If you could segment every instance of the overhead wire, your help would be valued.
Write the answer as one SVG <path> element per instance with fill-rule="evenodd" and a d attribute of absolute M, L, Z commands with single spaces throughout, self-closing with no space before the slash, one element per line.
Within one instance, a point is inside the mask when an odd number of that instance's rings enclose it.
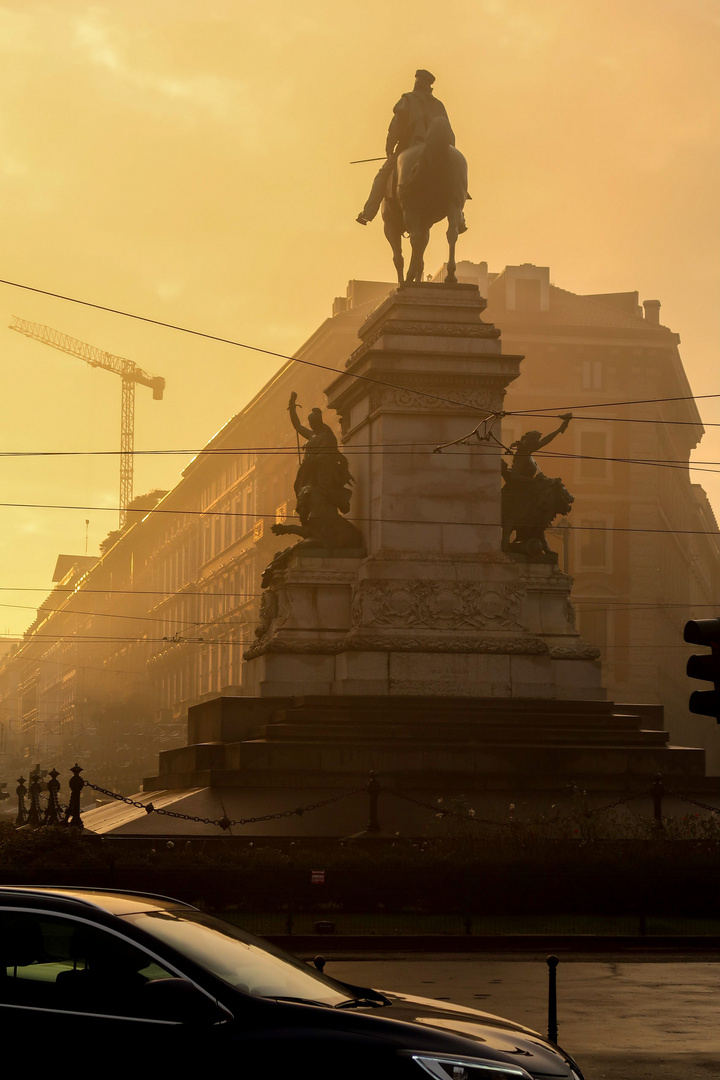
<path fill-rule="evenodd" d="M 343 375 L 373 384 L 407 392 L 409 388 L 364 374 L 349 371 L 345 368 L 337 368 L 304 358 L 281 353 L 277 351 L 156 319 L 58 293 L 0 278 L 0 283 L 23 290 L 114 314 L 137 321 L 220 343 L 331 372 L 336 375 Z M 481 411 L 478 407 L 440 395 L 418 389 L 411 391 L 426 398 L 446 403 L 475 412 Z"/>
<path fill-rule="evenodd" d="M 54 642 L 88 641 L 103 644 L 184 644 L 210 646 L 231 646 L 248 648 L 247 642 L 198 636 L 197 638 L 182 638 L 174 640 L 166 636 L 154 638 L 144 637 L 131 637 L 89 636 L 74 635 L 70 637 L 38 634 L 33 636 L 33 640 L 40 640 Z M 674 648 L 686 650 L 693 646 L 687 645 L 672 645 L 632 643 L 624 644 L 619 644 L 598 646 L 598 648 L 636 648 L 643 649 Z M 26 659 L 34 661 L 34 659 L 27 657 Z"/>
<path fill-rule="evenodd" d="M 569 406 L 533 407 L 536 412 L 544 409 L 552 413 L 558 410 L 567 411 L 584 408 L 617 407 L 628 405 L 655 403 L 662 403 L 678 401 L 699 400 L 711 398 L 719 398 L 720 394 L 712 393 L 713 394 L 689 395 L 644 399 L 633 399 L 618 401 L 587 403 L 577 403 Z M 515 409 L 511 415 L 532 415 L 523 410 Z"/>
<path fill-rule="evenodd" d="M 407 392 L 410 388 L 342 368 L 337 368 L 301 357 L 288 355 L 273 350 L 202 331 L 75 297 L 0 278 L 0 284 L 109 313 L 151 325 L 173 330 L 188 335 L 214 341 L 292 362 L 332 372 L 337 375 L 343 374 L 359 380 Z M 480 407 L 426 391 L 413 389 L 412 392 L 429 399 L 440 401 L 476 412 L 483 411 Z M 592 407 L 604 407 L 614 405 L 696 399 L 694 395 L 683 397 L 648 399 L 615 403 L 599 403 L 595 406 L 576 405 L 571 408 Z M 662 421 L 666 423 L 689 423 L 697 427 L 696 421 Z M 519 414 L 530 416 L 545 414 L 515 410 Z M 699 397 L 716 397 L 719 395 L 700 395 Z M 545 412 L 549 411 L 551 407 L 546 407 Z M 719 424 L 704 426 L 720 426 Z"/>
<path fill-rule="evenodd" d="M 697 471 L 715 471 L 704 466 L 720 466 L 720 461 L 690 461 L 683 459 L 674 459 L 615 457 L 540 450 L 535 452 L 535 456 L 547 456 L 561 459 L 602 461 L 686 469 Z M 411 443 L 354 445 L 340 448 L 346 457 L 379 454 L 386 456 L 413 456 L 434 445 L 433 443 Z M 120 456 L 121 451 L 0 451 L 0 458 L 73 457 L 102 456 Z M 224 449 L 213 449 L 207 452 L 213 455 L 233 456 L 238 453 L 296 458 L 297 450 L 293 445 L 268 447 L 247 447 Z M 176 449 L 157 449 L 153 450 L 133 450 L 132 454 L 138 456 L 164 456 L 200 454 L 206 451 Z M 464 456 L 462 450 L 443 450 L 444 456 Z M 485 453 L 484 445 L 472 446 L 473 453 Z M 498 453 L 495 448 L 486 452 Z M 407 446 L 411 449 L 399 449 Z"/>
<path fill-rule="evenodd" d="M 268 513 L 221 510 L 193 510 L 156 507 L 150 510 L 139 510 L 138 514 L 171 514 L 183 516 L 241 518 L 248 518 L 252 520 L 276 520 L 277 512 Z M 421 518 L 415 519 L 399 519 L 384 517 L 359 517 L 351 514 L 349 520 L 366 523 L 406 524 L 411 525 L 423 524 L 495 528 L 501 528 L 501 522 L 486 522 Z M 572 525 L 573 530 L 682 535 L 704 535 L 713 536 L 720 535 L 720 530 L 678 529 L 666 529 L 643 527 L 625 527 L 601 525 Z M 111 512 L 117 512 L 118 507 L 93 505 L 0 502 L 0 507 L 15 508 L 58 509 Z"/>
<path fill-rule="evenodd" d="M 620 599 L 588 597 L 573 598 L 574 607 L 585 607 L 592 605 L 603 609 L 611 607 L 624 610 L 632 610 L 675 608 L 689 609 L 702 608 L 720 608 L 720 599 L 714 603 L 690 601 L 678 602 L 650 601 L 628 601 Z M 40 611 L 59 614 L 123 618 L 145 621 L 165 622 L 166 619 L 141 615 L 121 615 L 116 613 L 79 610 L 67 607 L 49 608 L 0 602 L 0 607 L 5 608 Z M 188 596 L 212 599 L 240 599 L 244 601 L 260 597 L 264 593 L 238 593 L 230 591 L 181 592 L 167 593 L 163 591 L 160 595 L 177 602 Z M 77 595 L 85 595 L 89 593 L 104 593 L 121 595 L 125 597 L 137 595 L 158 595 L 154 590 L 102 590 L 80 589 Z M 26 592 L 47 590 L 39 588 L 5 587 L 0 586 L 0 590 Z M 184 620 L 187 625 L 208 626 L 208 621 Z M 237 625 L 248 625 L 244 621 Z"/>

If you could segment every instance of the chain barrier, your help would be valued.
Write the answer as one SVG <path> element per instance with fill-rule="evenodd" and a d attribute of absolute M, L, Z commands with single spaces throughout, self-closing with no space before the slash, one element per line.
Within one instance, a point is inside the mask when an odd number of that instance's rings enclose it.
<path fill-rule="evenodd" d="M 588 808 L 586 812 L 588 816 L 599 813 L 605 812 L 613 809 L 619 806 L 624 805 L 638 798 L 647 798 L 650 793 L 648 790 L 644 792 L 637 792 L 621 799 L 615 801 L 604 806 L 593 808 Z"/>
<path fill-rule="evenodd" d="M 720 808 L 702 802 L 692 798 L 683 793 L 676 792 L 669 789 L 665 789 L 665 794 L 676 798 L 716 814 L 720 813 Z"/>
<path fill-rule="evenodd" d="M 114 800 L 144 811 L 149 814 L 153 813 L 158 815 L 200 824 L 213 825 L 225 830 L 235 826 L 241 826 L 299 816 L 338 802 L 344 799 L 362 792 L 362 788 L 344 792 L 323 800 L 292 809 L 248 818 L 231 819 L 226 816 L 218 819 L 213 819 L 155 807 L 152 802 L 146 803 L 126 797 L 85 780 L 84 786 Z"/>
<path fill-rule="evenodd" d="M 29 791 L 22 776 L 17 782 L 18 812 L 15 825 L 37 827 L 54 824 L 82 827 L 80 797 L 83 788 L 88 788 L 105 797 L 143 811 L 178 820 L 218 827 L 224 831 L 236 826 L 243 826 L 298 817 L 364 792 L 370 796 L 370 822 L 366 831 L 375 832 L 381 830 L 377 818 L 377 802 L 379 794 L 387 794 L 430 812 L 437 818 L 451 818 L 498 828 L 511 829 L 522 823 L 513 817 L 514 804 L 510 804 L 510 820 L 497 820 L 478 817 L 472 809 L 465 810 L 450 808 L 441 797 L 433 804 L 392 788 L 381 786 L 376 773 L 371 771 L 369 784 L 363 787 L 341 792 L 328 798 L 291 809 L 239 819 L 203 817 L 163 808 L 128 797 L 81 778 L 82 768 L 77 764 L 70 770 L 73 775 L 69 782 L 71 797 L 67 807 L 60 803 L 58 773 L 53 768 L 47 786 L 47 806 L 43 814 L 40 799 L 42 774 L 37 767 L 30 777 Z M 674 797 L 713 814 L 720 814 L 720 808 L 664 787 L 661 776 L 657 774 L 651 786 L 646 791 L 636 791 L 603 806 L 583 809 L 587 818 L 626 805 L 639 798 L 653 798 L 655 824 L 663 828 L 662 801 L 665 796 Z M 571 781 L 558 795 L 587 798 L 587 792 Z M 29 793 L 31 806 L 26 809 L 24 800 Z"/>
<path fill-rule="evenodd" d="M 513 822 L 495 821 L 490 819 L 478 818 L 474 813 L 457 811 L 445 808 L 443 801 L 439 800 L 435 806 L 393 789 L 383 787 L 379 789 L 384 793 L 389 794 L 422 808 L 429 810 L 439 817 L 453 817 L 476 823 L 508 828 L 513 826 Z"/>
<path fill-rule="evenodd" d="M 455 811 L 444 807 L 441 800 L 434 806 L 395 790 L 382 787 L 382 791 L 431 811 L 437 816 L 446 817 L 455 817 L 465 820 L 497 827 L 510 828 L 517 824 L 517 821 L 500 821 L 477 817 L 474 813 Z M 628 796 L 601 807 L 590 808 L 585 811 L 587 816 L 607 811 L 628 803 L 635 799 L 646 797 L 651 793 L 648 791 L 634 793 Z M 561 794 L 574 794 L 569 784 L 568 791 Z M 580 793 L 578 788 L 576 793 Z"/>

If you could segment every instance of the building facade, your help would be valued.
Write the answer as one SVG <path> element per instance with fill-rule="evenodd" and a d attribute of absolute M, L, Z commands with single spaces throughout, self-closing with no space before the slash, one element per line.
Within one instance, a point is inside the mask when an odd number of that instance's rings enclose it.
<path fill-rule="evenodd" d="M 157 752 L 183 742 L 188 707 L 209 694 L 241 692 L 243 657 L 258 623 L 261 572 L 283 544 L 271 532 L 272 524 L 292 517 L 299 446 L 285 409 L 292 390 L 305 410 L 325 404 L 324 390 L 356 346 L 359 325 L 395 286 L 382 282 L 350 282 L 346 296 L 335 300 L 332 313 L 300 350 L 188 465 L 178 484 L 147 513 L 130 514 L 127 527 L 98 560 L 61 557 L 55 588 L 24 637 L 0 662 L 0 702 L 6 733 L 0 780 L 14 780 L 13 771 L 80 760 L 90 780 L 124 791 L 135 790 L 142 775 L 152 773 Z M 718 596 L 718 528 L 704 490 L 690 479 L 687 460 L 704 433 L 678 353 L 678 336 L 660 323 L 658 302 L 639 304 L 636 292 L 581 296 L 551 285 L 548 268 L 524 265 L 489 274 L 485 264 L 460 263 L 458 279 L 477 283 L 488 300 L 487 319 L 501 328 L 504 352 L 524 354 L 520 378 L 508 389 L 505 418 L 493 429 L 507 447 L 527 429 L 554 430 L 558 415 L 571 410 L 575 417 L 567 432 L 537 458 L 544 473 L 561 476 L 575 497 L 573 511 L 549 537 L 575 581 L 573 595 L 581 635 L 602 649 L 608 696 L 617 702 L 661 703 L 674 743 L 707 747 L 709 772 L 720 773 L 720 738 L 713 721 L 689 715 L 682 628 L 686 619 L 711 616 Z"/>

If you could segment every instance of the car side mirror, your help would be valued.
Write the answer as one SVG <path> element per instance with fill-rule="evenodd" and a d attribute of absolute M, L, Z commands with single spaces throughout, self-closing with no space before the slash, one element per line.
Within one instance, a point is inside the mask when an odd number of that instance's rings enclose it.
<path fill-rule="evenodd" d="M 208 1026 L 234 1019 L 226 1008 L 210 998 L 187 979 L 181 978 L 150 979 L 142 988 L 144 1009 L 155 1019 L 173 1021 L 194 1026 Z"/>

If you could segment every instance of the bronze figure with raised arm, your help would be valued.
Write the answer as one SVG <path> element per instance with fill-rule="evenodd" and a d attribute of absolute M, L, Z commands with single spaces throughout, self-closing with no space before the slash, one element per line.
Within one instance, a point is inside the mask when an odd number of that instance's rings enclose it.
<path fill-rule="evenodd" d="M 279 522 L 271 525 L 271 531 L 277 535 L 294 535 L 300 537 L 300 542 L 293 547 L 277 553 L 273 561 L 263 574 L 262 585 L 267 588 L 274 573 L 286 566 L 293 552 L 309 548 L 321 548 L 334 553 L 351 550 L 355 553 L 363 549 L 363 541 L 359 530 L 342 516 L 349 513 L 351 494 L 350 486 L 353 482 L 346 457 L 340 452 L 335 434 L 324 421 L 321 410 L 315 407 L 309 412 L 306 427 L 300 420 L 298 414 L 297 393 L 292 392 L 288 406 L 291 422 L 296 432 L 306 440 L 294 485 L 296 500 L 296 512 L 301 524 Z"/>
<path fill-rule="evenodd" d="M 501 460 L 502 475 L 505 483 L 501 492 L 502 551 L 532 555 L 553 556 L 544 532 L 558 514 L 565 515 L 570 512 L 574 500 L 560 478 L 548 478 L 539 470 L 533 454 L 550 443 L 557 436 L 565 432 L 572 418 L 572 413 L 562 414 L 560 426 L 544 437 L 537 429 L 527 432 L 510 445 L 515 449 L 512 466 Z"/>

